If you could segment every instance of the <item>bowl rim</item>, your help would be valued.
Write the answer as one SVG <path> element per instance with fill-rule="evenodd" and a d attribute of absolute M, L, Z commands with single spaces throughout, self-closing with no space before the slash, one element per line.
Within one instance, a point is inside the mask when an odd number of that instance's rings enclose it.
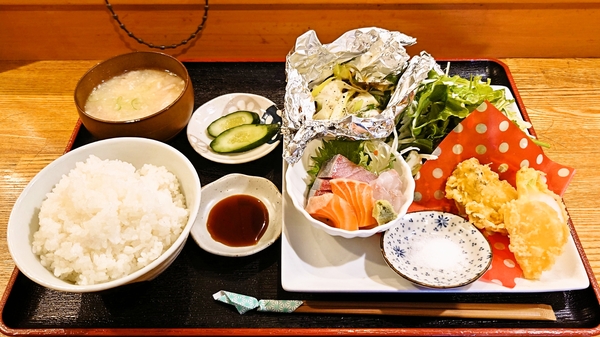
<path fill-rule="evenodd" d="M 471 284 L 481 278 L 490 268 L 493 258 L 493 251 L 490 242 L 480 230 L 472 223 L 466 219 L 458 215 L 448 212 L 433 210 L 427 210 L 408 213 L 400 222 L 383 233 L 380 238 L 380 248 L 384 261 L 395 273 L 407 280 L 418 286 L 431 289 L 449 289 L 461 287 Z M 428 283 L 422 280 L 409 276 L 394 266 L 388 257 L 388 252 L 385 247 L 387 247 L 385 241 L 389 233 L 395 228 L 404 227 L 404 222 L 411 221 L 413 216 L 424 216 L 427 214 L 448 216 L 453 219 L 450 221 L 458 221 L 463 224 L 474 230 L 475 236 L 483 242 L 487 243 L 485 247 L 489 248 L 486 258 L 485 266 L 475 273 L 464 279 L 464 281 L 453 284 L 444 285 Z M 465 241 L 464 246 L 469 247 Z M 473 252 L 473 250 L 469 248 L 469 252 Z"/>
<path fill-rule="evenodd" d="M 385 231 L 399 221 L 407 212 L 414 199 L 415 180 L 411 172 L 410 166 L 398 152 L 394 151 L 396 158 L 395 163 L 398 163 L 403 172 L 400 173 L 410 175 L 406 180 L 407 183 L 405 197 L 407 198 L 400 211 L 396 219 L 384 224 L 368 229 L 361 229 L 353 231 L 332 227 L 327 225 L 322 222 L 315 219 L 306 212 L 304 205 L 300 205 L 300 201 L 292 194 L 291 189 L 287 186 L 292 183 L 290 173 L 296 165 L 302 165 L 302 161 L 305 156 L 311 156 L 312 152 L 306 150 L 298 162 L 290 165 L 286 165 L 285 178 L 286 192 L 289 196 L 295 208 L 308 220 L 310 224 L 319 229 L 324 231 L 333 236 L 340 236 L 348 239 L 355 238 L 365 238 Z M 307 143 L 307 149 L 317 142 L 322 142 L 322 138 L 314 139 Z M 309 191 L 307 189 L 305 193 Z"/>
<path fill-rule="evenodd" d="M 185 244 L 198 213 L 201 190 L 200 178 L 191 161 L 179 151 L 168 144 L 152 139 L 140 137 L 118 137 L 95 141 L 72 150 L 62 155 L 54 160 L 37 173 L 25 187 L 13 205 L 7 226 L 7 243 L 9 252 L 17 268 L 26 276 L 33 281 L 47 288 L 62 291 L 78 293 L 95 292 L 114 288 L 131 282 L 157 267 L 164 262 L 171 256 L 176 253 L 180 246 Z M 18 233 L 14 232 L 16 227 L 22 224 L 16 223 L 15 216 L 18 207 L 34 188 L 38 181 L 42 180 L 46 173 L 55 169 L 71 156 L 113 143 L 124 143 L 124 141 L 133 145 L 144 143 L 150 144 L 171 152 L 181 160 L 186 169 L 190 171 L 194 179 L 194 187 L 198 192 L 197 202 L 190 200 L 186 197 L 186 202 L 189 213 L 187 221 L 180 234 L 167 250 L 146 266 L 118 279 L 90 285 L 78 285 L 54 277 L 60 284 L 50 283 L 38 277 L 27 268 L 16 247 L 15 237 Z M 55 180 L 53 187 L 59 182 Z M 29 242 L 31 248 L 31 238 L 28 238 Z M 69 172 L 72 167 L 64 172 Z"/>
<path fill-rule="evenodd" d="M 74 91 L 74 102 L 79 113 L 80 113 L 92 120 L 108 124 L 126 124 L 137 123 L 151 118 L 164 112 L 169 109 L 183 97 L 185 93 L 192 84 L 188 71 L 184 64 L 180 60 L 173 56 L 162 52 L 154 51 L 134 51 L 132 52 L 116 55 L 101 61 L 91 67 L 81 76 L 76 85 Z M 156 112 L 138 118 L 123 120 L 111 120 L 99 118 L 86 112 L 85 107 L 80 105 L 76 97 L 81 83 L 95 70 L 104 65 L 117 59 L 128 57 L 134 55 L 138 55 L 140 54 L 151 54 L 169 58 L 175 61 L 183 70 L 186 76 L 184 80 L 184 87 L 180 94 L 167 106 Z M 129 70 L 147 69 L 139 67 L 135 67 Z M 114 75 L 108 79 L 118 76 Z"/>

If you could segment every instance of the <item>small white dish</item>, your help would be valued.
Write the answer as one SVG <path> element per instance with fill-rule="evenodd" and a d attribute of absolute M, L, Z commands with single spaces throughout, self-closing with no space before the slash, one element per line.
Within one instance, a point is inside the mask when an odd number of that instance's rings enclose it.
<path fill-rule="evenodd" d="M 288 166 L 285 172 L 285 188 L 292 201 L 293 207 L 295 207 L 308 223 L 332 236 L 340 236 L 348 239 L 355 238 L 365 238 L 385 231 L 396 224 L 408 210 L 409 207 L 413 201 L 414 195 L 415 182 L 409 166 L 404 159 L 398 156 L 394 162 L 393 167 L 400 175 L 402 182 L 402 189 L 401 193 L 404 197 L 404 202 L 401 208 L 398 212 L 398 217 L 384 224 L 368 229 L 348 230 L 332 227 L 312 217 L 305 209 L 308 199 L 309 185 L 311 178 L 308 172 L 312 164 L 312 158 L 322 143 L 323 139 L 314 139 L 308 143 L 302 157 L 298 162 Z"/>
<path fill-rule="evenodd" d="M 249 162 L 260 158 L 268 154 L 276 148 L 280 141 L 278 139 L 272 142 L 263 144 L 251 150 L 245 152 L 226 154 L 215 153 L 210 147 L 210 142 L 214 139 L 207 134 L 207 127 L 215 120 L 227 114 L 241 110 L 252 111 L 258 113 L 261 118 L 268 117 L 264 115 L 268 108 L 276 105 L 272 101 L 262 96 L 246 93 L 232 93 L 216 97 L 199 107 L 193 114 L 187 127 L 187 134 L 188 140 L 195 151 L 205 158 L 215 162 L 227 164 L 237 164 Z"/>
<path fill-rule="evenodd" d="M 462 217 L 450 213 L 435 211 L 425 211 L 407 214 L 398 225 L 391 228 L 381 236 L 381 248 L 384 259 L 389 266 L 401 276 L 417 285 L 430 288 L 453 288 L 467 285 L 479 279 L 491 265 L 492 257 L 492 252 L 490 244 L 481 232 L 473 225 Z"/>
<path fill-rule="evenodd" d="M 263 250 L 268 247 L 280 237 L 282 229 L 282 196 L 277 187 L 269 180 L 265 178 L 234 173 L 225 176 L 213 182 L 202 187 L 202 194 L 198 217 L 191 230 L 191 236 L 200 247 L 210 253 L 221 256 L 238 257 L 251 255 Z M 206 225 L 211 209 L 219 202 L 228 197 L 241 194 L 249 195 L 259 199 L 267 208 L 269 216 L 267 229 L 256 245 L 240 247 L 232 247 L 215 240 L 209 232 Z"/>

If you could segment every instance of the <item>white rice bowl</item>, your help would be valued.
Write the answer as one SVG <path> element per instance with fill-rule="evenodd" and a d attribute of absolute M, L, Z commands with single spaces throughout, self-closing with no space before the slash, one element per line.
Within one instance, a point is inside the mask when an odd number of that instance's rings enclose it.
<path fill-rule="evenodd" d="M 19 270 L 34 282 L 51 289 L 74 292 L 88 292 L 108 289 L 121 285 L 155 278 L 173 262 L 183 248 L 198 212 L 200 201 L 200 181 L 196 170 L 186 157 L 171 146 L 151 139 L 122 137 L 98 141 L 73 150 L 58 158 L 37 174 L 19 196 L 10 215 L 7 234 L 9 250 Z"/>
<path fill-rule="evenodd" d="M 288 165 L 285 174 L 285 189 L 290 197 L 294 206 L 308 221 L 314 227 L 320 229 L 333 236 L 340 236 L 345 238 L 368 237 L 378 233 L 383 232 L 397 224 L 406 213 L 414 198 L 415 182 L 409 166 L 401 156 L 394 161 L 393 167 L 399 174 L 402 180 L 402 193 L 405 198 L 405 202 L 399 211 L 396 219 L 370 229 L 361 229 L 353 231 L 333 227 L 326 224 L 313 218 L 305 209 L 311 178 L 307 171 L 308 171 L 312 163 L 311 157 L 315 155 L 316 151 L 323 141 L 320 139 L 316 139 L 309 142 L 300 160 L 292 165 Z"/>

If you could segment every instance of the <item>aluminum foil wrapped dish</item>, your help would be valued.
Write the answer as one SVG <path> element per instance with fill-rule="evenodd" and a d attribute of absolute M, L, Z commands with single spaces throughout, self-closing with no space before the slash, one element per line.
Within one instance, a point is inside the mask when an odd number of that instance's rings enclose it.
<path fill-rule="evenodd" d="M 298 37 L 294 49 L 287 55 L 286 62 L 287 81 L 283 115 L 284 157 L 291 164 L 299 160 L 309 141 L 322 137 L 342 137 L 354 140 L 383 139 L 389 136 L 394 128 L 398 114 L 406 107 L 407 97 L 428 73 L 429 69 L 416 80 L 410 81 L 414 73 L 407 73 L 410 58 L 404 47 L 416 44 L 416 39 L 399 32 L 372 27 L 348 31 L 330 44 L 322 44 L 312 30 Z"/>

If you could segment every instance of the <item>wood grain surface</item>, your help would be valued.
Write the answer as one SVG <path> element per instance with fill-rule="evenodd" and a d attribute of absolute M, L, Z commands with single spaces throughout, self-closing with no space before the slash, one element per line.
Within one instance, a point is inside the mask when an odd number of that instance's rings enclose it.
<path fill-rule="evenodd" d="M 284 0 L 210 0 L 207 20 L 201 33 L 184 46 L 169 51 L 186 58 L 251 60 L 267 60 L 281 57 L 291 50 L 297 37 L 308 30 L 315 30 L 323 43 L 329 43 L 350 29 L 375 26 L 400 31 L 418 39 L 418 44 L 411 48 L 413 53 L 425 50 L 439 59 L 474 57 L 478 58 L 537 57 L 600 57 L 600 3 L 596 0 L 495 0 L 491 1 L 463 0 Z M 100 59 L 135 50 L 150 50 L 150 48 L 138 43 L 119 27 L 102 1 L 94 0 L 38 0 L 32 1 L 0 0 L 0 46 L 0 60 L 69 60 Z M 134 0 L 111 1 L 114 10 L 124 25 L 140 39 L 158 46 L 169 46 L 188 38 L 202 21 L 205 0 L 152 1 Z"/>
<path fill-rule="evenodd" d="M 597 279 L 600 275 L 600 173 L 598 168 L 600 161 L 600 59 L 527 59 L 513 58 L 500 60 L 509 67 L 520 95 L 539 138 L 552 146 L 544 152 L 553 160 L 576 168 L 576 173 L 564 197 L 566 204 L 580 240 Z M 99 61 L 0 61 L 0 295 L 4 291 L 14 266 L 6 245 L 6 228 L 13 204 L 29 181 L 44 167 L 63 153 L 78 119 L 73 100 L 73 91 L 78 80 L 89 68 Z"/>

